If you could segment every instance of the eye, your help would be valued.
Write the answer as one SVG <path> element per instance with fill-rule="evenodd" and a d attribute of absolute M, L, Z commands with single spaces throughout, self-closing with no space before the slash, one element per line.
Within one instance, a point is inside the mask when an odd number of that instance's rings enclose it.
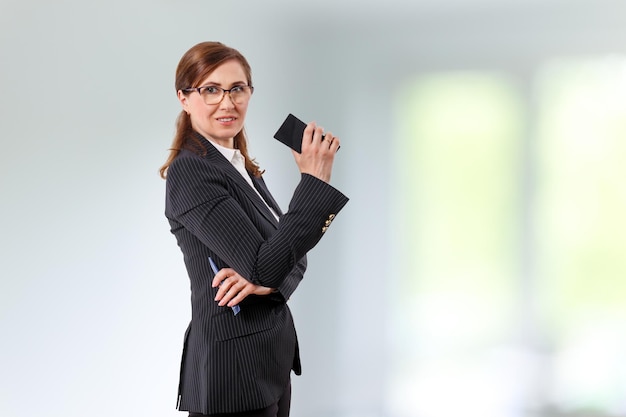
<path fill-rule="evenodd" d="M 218 95 L 222 93 L 222 91 L 219 87 L 211 86 L 206 86 L 208 87 L 204 87 L 202 91 L 203 94 L 212 95 Z"/>
<path fill-rule="evenodd" d="M 243 86 L 236 86 L 231 88 L 231 94 L 241 94 L 244 90 L 245 87 Z"/>

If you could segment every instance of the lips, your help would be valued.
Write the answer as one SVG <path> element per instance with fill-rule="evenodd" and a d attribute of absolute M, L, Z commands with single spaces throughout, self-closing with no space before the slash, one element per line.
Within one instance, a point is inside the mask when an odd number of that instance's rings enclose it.
<path fill-rule="evenodd" d="M 235 121 L 237 119 L 234 117 L 219 117 L 221 118 L 216 118 L 216 120 L 223 123 L 227 123 Z"/>

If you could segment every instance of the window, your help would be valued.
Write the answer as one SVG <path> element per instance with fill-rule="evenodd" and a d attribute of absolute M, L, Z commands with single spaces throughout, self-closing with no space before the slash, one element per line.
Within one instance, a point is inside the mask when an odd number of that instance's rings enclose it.
<path fill-rule="evenodd" d="M 474 72 L 441 73 L 418 76 L 398 98 L 398 115 L 402 129 L 397 135 L 396 158 L 396 245 L 394 249 L 397 283 L 390 342 L 393 360 L 389 402 L 393 415 L 435 417 L 466 415 L 496 416 L 561 415 L 572 410 L 597 410 L 604 413 L 625 412 L 626 362 L 619 354 L 626 351 L 626 189 L 626 110 L 626 58 L 613 57 L 606 59 L 554 60 L 538 69 L 531 80 L 522 80 L 506 73 Z"/>

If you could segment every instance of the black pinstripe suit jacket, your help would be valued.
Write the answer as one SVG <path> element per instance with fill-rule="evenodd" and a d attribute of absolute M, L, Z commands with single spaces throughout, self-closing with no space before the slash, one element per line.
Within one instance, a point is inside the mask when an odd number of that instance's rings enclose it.
<path fill-rule="evenodd" d="M 270 207 L 280 215 L 280 224 L 256 193 L 226 158 L 204 138 L 200 138 L 206 153 L 202 156 L 190 150 L 182 150 L 169 167 L 167 172 L 165 213 L 183 255 L 191 286 L 192 319 L 185 336 L 179 386 L 178 409 L 206 414 L 235 412 L 263 408 L 277 401 L 287 384 L 292 368 L 297 375 L 301 372 L 296 332 L 287 301 L 301 280 L 306 268 L 306 254 L 321 238 L 335 216 L 348 201 L 344 195 L 326 183 L 303 173 L 290 202 L 288 211 L 283 215 L 261 178 L 252 178 L 255 187 Z M 213 276 L 208 257 L 213 258 L 219 268 L 230 267 L 254 283 L 279 290 L 270 296 L 249 296 L 240 304 L 241 312 L 235 316 L 229 307 L 219 307 L 214 300 L 217 291 L 210 286 Z"/>

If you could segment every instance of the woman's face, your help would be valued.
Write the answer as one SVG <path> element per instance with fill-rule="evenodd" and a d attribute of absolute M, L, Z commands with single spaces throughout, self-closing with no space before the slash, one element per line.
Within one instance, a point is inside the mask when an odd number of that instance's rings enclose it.
<path fill-rule="evenodd" d="M 234 147 L 233 137 L 243 129 L 248 104 L 248 100 L 236 105 L 232 100 L 229 93 L 225 93 L 220 103 L 207 105 L 202 96 L 197 90 L 185 94 L 179 90 L 178 97 L 184 110 L 190 115 L 191 122 L 193 129 L 205 137 L 210 139 L 225 147 L 230 148 Z M 206 78 L 198 86 L 215 86 L 227 90 L 235 86 L 248 84 L 247 78 L 243 68 L 239 61 L 233 59 L 225 62 L 219 66 Z"/>

